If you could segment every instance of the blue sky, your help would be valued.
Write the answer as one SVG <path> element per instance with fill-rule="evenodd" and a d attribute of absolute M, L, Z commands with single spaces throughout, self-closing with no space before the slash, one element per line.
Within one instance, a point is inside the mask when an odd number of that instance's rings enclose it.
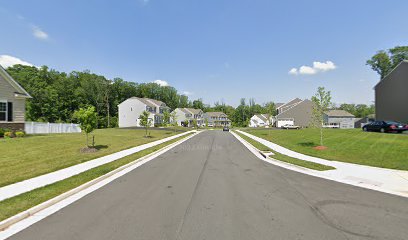
<path fill-rule="evenodd" d="M 284 102 L 296 97 L 310 98 L 321 85 L 332 91 L 333 100 L 337 103 L 371 103 L 374 99 L 373 87 L 379 78 L 364 62 L 378 50 L 390 48 L 399 45 L 407 45 L 408 25 L 406 12 L 408 1 L 358 0 L 326 1 L 218 0 L 125 0 L 117 1 L 87 0 L 53 1 L 49 0 L 33 1 L 16 0 L 10 1 L 0 0 L 0 19 L 3 29 L 0 39 L 0 54 L 14 57 L 37 66 L 46 65 L 61 71 L 83 70 L 87 69 L 110 78 L 120 77 L 128 81 L 149 82 L 160 79 L 175 87 L 181 92 L 187 92 L 191 99 L 202 98 L 207 104 L 221 101 L 236 106 L 241 98 L 254 98 L 259 104 L 267 101 Z M 296 74 L 288 73 L 292 68 L 296 68 Z"/>

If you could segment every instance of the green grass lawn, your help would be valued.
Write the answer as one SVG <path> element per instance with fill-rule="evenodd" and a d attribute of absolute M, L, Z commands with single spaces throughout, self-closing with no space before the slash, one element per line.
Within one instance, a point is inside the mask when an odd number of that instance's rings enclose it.
<path fill-rule="evenodd" d="M 395 169 L 408 170 L 408 134 L 384 134 L 372 132 L 364 132 L 359 129 L 324 129 L 324 144 L 329 149 L 319 151 L 312 148 L 320 144 L 320 134 L 318 129 L 284 130 L 252 129 L 245 129 L 245 131 L 254 135 L 265 139 L 297 152 L 326 159 L 372 166 Z"/>
<path fill-rule="evenodd" d="M 80 133 L 64 134 L 36 135 L 29 135 L 23 138 L 4 139 L 0 139 L 0 187 L 71 166 L 77 164 L 139 145 L 150 142 L 180 133 L 169 130 L 149 130 L 151 138 L 144 138 L 145 131 L 142 129 L 99 129 L 94 132 L 96 145 L 99 151 L 94 153 L 80 153 L 80 149 L 86 146 L 86 141 L 85 134 Z"/>
<path fill-rule="evenodd" d="M 108 173 L 120 167 L 158 150 L 164 147 L 191 135 L 189 134 L 185 135 L 169 141 L 147 149 L 109 163 L 100 166 L 66 179 L 19 195 L 2 201 L 0 203 L 0 221 L 8 218 L 33 207 L 39 204 L 55 197 L 90 181 Z"/>
<path fill-rule="evenodd" d="M 264 145 L 238 132 L 234 132 L 237 134 L 260 151 L 268 151 L 274 153 L 274 155 L 270 157 L 274 158 L 273 159 L 289 163 L 303 167 L 311 169 L 320 171 L 331 170 L 335 169 L 334 167 L 312 162 L 298 159 L 276 152 Z"/>

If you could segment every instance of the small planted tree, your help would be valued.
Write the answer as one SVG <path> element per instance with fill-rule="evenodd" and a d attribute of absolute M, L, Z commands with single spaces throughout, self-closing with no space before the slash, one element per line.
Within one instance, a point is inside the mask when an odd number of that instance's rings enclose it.
<path fill-rule="evenodd" d="M 331 100 L 331 93 L 330 91 L 326 91 L 324 87 L 319 87 L 316 94 L 312 97 L 313 107 L 312 120 L 313 126 L 319 128 L 320 130 L 320 146 L 323 146 L 323 134 L 324 114 L 330 109 L 328 108 L 332 105 Z"/>
<path fill-rule="evenodd" d="M 97 127 L 97 121 L 98 119 L 97 114 L 95 111 L 95 107 L 91 106 L 87 108 L 80 108 L 79 110 L 75 111 L 73 117 L 79 122 L 81 130 L 85 132 L 86 134 L 86 144 L 89 149 L 89 134 L 94 131 Z"/>
<path fill-rule="evenodd" d="M 193 119 L 192 122 L 193 127 L 197 129 L 198 129 L 198 124 L 196 119 Z"/>
<path fill-rule="evenodd" d="M 148 129 L 151 125 L 151 119 L 149 118 L 150 114 L 148 111 L 143 111 L 141 115 L 139 117 L 140 121 L 140 125 L 145 128 L 145 137 L 149 136 L 148 135 Z"/>
<path fill-rule="evenodd" d="M 164 111 L 163 114 L 163 122 L 164 126 L 168 126 L 170 123 L 170 116 L 171 118 L 170 114 L 171 115 L 169 111 Z"/>
<path fill-rule="evenodd" d="M 174 132 L 176 132 L 176 128 L 178 125 L 177 120 L 177 116 L 175 111 L 173 111 L 170 115 L 170 117 L 172 124 L 174 128 Z"/>

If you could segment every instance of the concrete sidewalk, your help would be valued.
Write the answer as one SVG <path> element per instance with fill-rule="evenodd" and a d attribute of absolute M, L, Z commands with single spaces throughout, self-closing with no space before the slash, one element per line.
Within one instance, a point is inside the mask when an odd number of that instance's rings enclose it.
<path fill-rule="evenodd" d="M 271 161 L 271 163 L 290 169 L 307 174 L 357 186 L 401 196 L 408 197 L 408 171 L 397 170 L 381 168 L 334 161 L 327 160 L 302 154 L 288 149 L 276 144 L 248 133 L 238 130 L 237 131 L 259 142 L 273 150 L 291 157 L 299 159 L 335 167 L 335 170 L 323 171 L 317 171 L 296 166 L 279 161 Z"/>
<path fill-rule="evenodd" d="M 26 180 L 5 186 L 0 188 L 0 201 L 4 200 L 35 189 L 57 182 L 94 168 L 119 159 L 141 151 L 158 145 L 174 139 L 188 134 L 195 131 L 182 132 L 183 133 L 172 136 L 128 149 L 105 156 L 95 159 L 63 169 Z"/>

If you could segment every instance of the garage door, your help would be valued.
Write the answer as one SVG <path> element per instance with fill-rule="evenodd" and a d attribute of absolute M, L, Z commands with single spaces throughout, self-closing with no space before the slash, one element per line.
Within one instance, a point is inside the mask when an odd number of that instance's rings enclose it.
<path fill-rule="evenodd" d="M 294 125 L 294 119 L 278 119 L 277 122 L 277 127 L 282 127 L 282 126 L 287 124 Z"/>

